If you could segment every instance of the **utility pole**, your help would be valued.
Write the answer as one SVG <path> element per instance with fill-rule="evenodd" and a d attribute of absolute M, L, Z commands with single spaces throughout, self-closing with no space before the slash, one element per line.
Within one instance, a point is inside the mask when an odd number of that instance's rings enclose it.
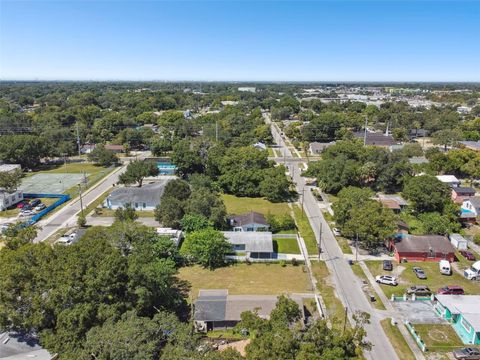
<path fill-rule="evenodd" d="M 302 200 L 301 202 L 302 214 L 304 214 L 304 203 L 305 191 L 305 187 L 303 187 L 302 190 Z"/>
<path fill-rule="evenodd" d="M 81 213 L 82 217 L 84 217 L 83 204 L 82 193 L 81 184 L 78 184 L 79 190 L 79 194 L 81 209 Z"/>
<path fill-rule="evenodd" d="M 319 223 L 319 237 L 318 246 L 319 262 L 320 260 L 320 259 L 322 251 L 321 241 L 322 233 L 322 223 L 320 217 L 318 217 Z"/>
<path fill-rule="evenodd" d="M 358 232 L 356 235 L 355 248 L 356 248 L 355 261 L 358 262 Z"/>
<path fill-rule="evenodd" d="M 218 121 L 216 121 L 215 128 L 215 134 L 216 142 L 218 142 L 218 136 L 219 130 L 218 125 Z"/>
<path fill-rule="evenodd" d="M 286 164 L 286 147 L 284 147 L 283 152 L 283 157 L 284 167 Z"/>
<path fill-rule="evenodd" d="M 368 120 L 368 115 L 365 119 L 364 134 L 364 144 L 363 144 L 365 147 L 366 143 L 367 132 Z"/>
<path fill-rule="evenodd" d="M 349 308 L 345 307 L 345 311 L 344 322 L 343 331 L 342 333 L 343 335 L 346 329 L 347 317 L 348 309 Z"/>
<path fill-rule="evenodd" d="M 79 129 L 78 125 L 78 121 L 76 121 L 76 129 L 77 139 L 78 155 L 81 156 L 80 143 Z"/>

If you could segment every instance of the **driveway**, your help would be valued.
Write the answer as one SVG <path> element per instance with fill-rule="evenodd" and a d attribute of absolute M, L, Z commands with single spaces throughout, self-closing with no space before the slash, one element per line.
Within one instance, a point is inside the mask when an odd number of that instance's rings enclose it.
<path fill-rule="evenodd" d="M 409 321 L 414 324 L 444 324 L 448 322 L 438 316 L 433 308 L 431 301 L 397 301 L 392 303 L 394 307 L 401 316 Z"/>

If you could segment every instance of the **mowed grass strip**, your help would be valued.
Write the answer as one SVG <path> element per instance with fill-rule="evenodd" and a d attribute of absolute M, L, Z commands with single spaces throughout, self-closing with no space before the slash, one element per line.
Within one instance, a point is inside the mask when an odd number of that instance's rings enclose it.
<path fill-rule="evenodd" d="M 318 248 L 316 239 L 308 218 L 306 214 L 302 212 L 299 206 L 293 206 L 293 210 L 298 229 L 300 236 L 304 239 L 307 249 L 309 255 L 318 255 Z"/>
<path fill-rule="evenodd" d="M 273 240 L 273 244 L 274 252 L 280 253 L 291 254 L 300 254 L 300 251 L 297 240 L 296 238 L 275 238 L 274 236 Z"/>
<path fill-rule="evenodd" d="M 228 214 L 240 214 L 247 213 L 253 211 L 261 213 L 265 215 L 269 214 L 276 215 L 281 215 L 290 214 L 290 209 L 287 203 L 273 203 L 263 198 L 259 198 L 239 197 L 232 195 L 226 194 L 222 194 L 222 198 L 225 204 Z"/>
<path fill-rule="evenodd" d="M 415 285 L 426 285 L 434 292 L 447 285 L 457 285 L 462 287 L 468 295 L 480 294 L 480 283 L 466 279 L 461 275 L 454 271 L 451 276 L 442 275 L 439 270 L 439 266 L 437 262 L 426 262 L 394 263 L 394 267 L 393 271 L 384 271 L 382 261 L 371 260 L 365 262 L 373 276 L 385 274 L 395 276 L 399 284 L 398 286 L 380 285 L 386 296 L 390 298 L 392 294 L 399 296 L 403 295 L 408 287 Z M 427 279 L 421 280 L 417 278 L 412 269 L 416 266 L 421 268 L 426 272 Z"/>
<path fill-rule="evenodd" d="M 376 300 L 377 301 L 371 302 L 370 303 L 376 308 L 382 310 L 386 310 L 386 309 L 382 301 L 376 292 L 371 285 L 364 271 L 361 266 L 357 263 L 356 263 L 351 266 L 351 268 L 355 275 L 361 279 L 366 285 L 362 285 L 367 289 L 367 294 L 365 295 L 371 294 L 375 296 Z"/>
<path fill-rule="evenodd" d="M 448 352 L 458 348 L 466 347 L 465 346 L 454 330 L 451 325 L 447 324 L 414 324 L 413 326 L 423 341 L 424 341 L 428 351 L 431 352 Z"/>
<path fill-rule="evenodd" d="M 403 324 L 399 324 L 396 326 L 392 325 L 390 319 L 383 319 L 380 323 L 386 335 L 389 339 L 397 354 L 400 359 L 405 360 L 416 360 L 414 355 L 400 331 L 397 326 L 403 326 Z"/>
<path fill-rule="evenodd" d="M 244 294 L 277 295 L 287 293 L 296 293 L 311 292 L 311 287 L 309 283 L 307 274 L 302 265 L 297 266 L 289 265 L 283 267 L 279 264 L 254 264 L 248 265 L 244 263 L 233 264 L 233 265 L 212 270 L 205 269 L 197 265 L 180 268 L 178 278 L 190 282 L 190 294 L 193 299 L 197 297 L 199 289 L 228 289 L 230 294 Z"/>
<path fill-rule="evenodd" d="M 338 328 L 342 328 L 344 326 L 345 314 L 345 310 L 342 303 L 335 293 L 335 290 L 332 283 L 331 284 L 330 274 L 325 262 L 321 261 L 319 262 L 312 262 L 312 268 L 313 274 L 317 280 L 317 286 L 324 303 L 325 303 L 327 316 L 331 321 L 332 325 Z M 348 319 L 347 321 L 347 327 L 348 325 Z"/>

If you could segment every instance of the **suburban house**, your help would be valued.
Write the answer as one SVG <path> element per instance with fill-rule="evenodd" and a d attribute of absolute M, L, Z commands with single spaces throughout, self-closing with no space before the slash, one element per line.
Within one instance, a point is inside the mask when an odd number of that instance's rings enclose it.
<path fill-rule="evenodd" d="M 253 143 L 253 147 L 260 150 L 267 150 L 267 146 L 264 143 L 258 142 L 254 144 Z"/>
<path fill-rule="evenodd" d="M 232 250 L 240 256 L 244 256 L 248 259 L 271 259 L 274 255 L 272 232 L 245 232 L 227 231 L 223 233 L 229 243 L 232 244 Z"/>
<path fill-rule="evenodd" d="M 409 139 L 412 140 L 420 137 L 424 137 L 428 136 L 428 130 L 422 129 L 410 129 L 409 132 Z"/>
<path fill-rule="evenodd" d="M 438 315 L 449 322 L 464 344 L 480 344 L 480 295 L 435 295 L 436 301 L 434 308 Z"/>
<path fill-rule="evenodd" d="M 133 209 L 141 211 L 146 210 L 153 211 L 160 203 L 160 199 L 163 193 L 168 180 L 144 184 L 142 187 L 130 186 L 132 187 L 117 187 L 109 194 L 104 203 L 104 207 L 114 210 L 121 208 L 125 208 L 128 203 Z"/>
<path fill-rule="evenodd" d="M 19 189 L 15 191 L 10 193 L 5 190 L 0 188 L 0 211 L 6 210 L 6 209 L 15 205 L 24 199 L 23 191 Z M 21 165 L 17 164 L 0 164 L 0 173 L 6 173 L 13 172 L 17 170 L 21 170 Z"/>
<path fill-rule="evenodd" d="M 451 187 L 456 187 L 460 186 L 460 181 L 453 175 L 437 175 L 436 178 L 441 181 L 441 182 L 446 184 Z"/>
<path fill-rule="evenodd" d="M 424 156 L 421 156 L 417 157 L 412 157 L 408 160 L 410 164 L 414 165 L 418 165 L 425 164 L 429 163 L 429 160 Z"/>
<path fill-rule="evenodd" d="M 378 194 L 376 198 L 373 198 L 376 200 L 380 202 L 386 207 L 392 210 L 396 213 L 398 213 L 406 208 L 408 204 L 406 200 L 401 197 L 400 195 Z"/>
<path fill-rule="evenodd" d="M 355 137 L 360 139 L 364 139 L 364 145 L 369 146 L 375 146 L 388 148 L 393 145 L 397 144 L 397 143 L 393 138 L 392 136 L 381 133 L 365 132 L 367 133 L 361 132 L 355 132 L 354 135 Z"/>
<path fill-rule="evenodd" d="M 0 173 L 5 173 L 12 172 L 16 170 L 21 170 L 21 165 L 19 164 L 0 164 Z"/>
<path fill-rule="evenodd" d="M 480 141 L 459 141 L 459 143 L 465 147 L 465 148 L 476 151 L 480 151 Z"/>
<path fill-rule="evenodd" d="M 268 231 L 269 225 L 265 218 L 263 214 L 253 211 L 248 213 L 239 215 L 235 215 L 230 218 L 230 224 L 233 228 L 233 231 L 239 231 L 239 232 L 243 231 L 247 232 L 258 231 Z"/>
<path fill-rule="evenodd" d="M 470 187 L 462 187 L 458 186 L 460 187 L 453 187 L 452 190 L 451 196 L 452 200 L 456 203 L 461 204 L 466 200 L 474 196 L 475 196 L 475 189 Z"/>
<path fill-rule="evenodd" d="M 333 145 L 337 142 L 333 141 L 331 142 L 326 143 L 318 142 L 311 142 L 309 145 L 309 153 L 312 155 L 318 155 L 322 153 L 325 149 Z"/>
<path fill-rule="evenodd" d="M 161 228 L 156 228 L 156 231 L 159 236 L 168 236 L 172 242 L 174 242 L 177 247 L 181 244 L 180 243 L 183 239 L 183 232 L 180 230 L 175 229 L 171 228 L 165 228 L 159 227 Z"/>
<path fill-rule="evenodd" d="M 455 250 L 453 246 L 445 236 L 437 235 L 420 235 L 422 236 L 408 234 L 404 235 L 397 237 L 390 245 L 394 252 L 394 255 L 397 261 L 439 261 L 445 259 L 451 262 L 455 261 Z"/>
<path fill-rule="evenodd" d="M 459 250 L 467 250 L 468 246 L 468 241 L 461 235 L 457 233 L 453 233 L 449 235 L 450 242 L 451 242 L 453 246 Z"/>
<path fill-rule="evenodd" d="M 223 289 L 217 290 L 199 290 L 199 294 L 197 299 L 194 303 L 194 323 L 196 331 L 201 332 L 205 332 L 213 330 L 224 330 L 232 328 L 241 321 L 241 313 L 249 311 L 256 311 L 259 317 L 265 319 L 269 319 L 270 314 L 276 306 L 277 300 L 277 295 L 229 295 L 228 290 Z M 302 315 L 302 319 L 304 318 L 303 305 L 302 299 L 296 295 L 291 297 L 298 305 Z"/>
<path fill-rule="evenodd" d="M 115 153 L 122 153 L 124 152 L 124 148 L 123 145 L 110 144 L 106 144 L 105 147 L 106 150 L 109 150 Z"/>
<path fill-rule="evenodd" d="M 96 144 L 85 144 L 80 147 L 80 153 L 83 154 L 89 154 L 96 148 Z"/>
<path fill-rule="evenodd" d="M 460 215 L 461 220 L 464 220 L 475 223 L 476 219 L 480 216 L 480 196 L 475 196 L 468 199 L 464 200 L 461 206 L 461 217 Z"/>

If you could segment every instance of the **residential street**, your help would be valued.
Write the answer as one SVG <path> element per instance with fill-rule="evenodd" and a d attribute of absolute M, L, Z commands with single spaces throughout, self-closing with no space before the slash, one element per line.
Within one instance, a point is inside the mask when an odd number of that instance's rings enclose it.
<path fill-rule="evenodd" d="M 357 311 L 367 312 L 371 315 L 370 324 L 365 326 L 367 333 L 367 338 L 373 345 L 373 349 L 365 354 L 368 358 L 381 360 L 386 359 L 399 359 L 383 330 L 379 322 L 381 319 L 379 315 L 368 302 L 361 287 L 361 282 L 354 274 L 343 254 L 320 209 L 317 204 L 317 202 L 309 189 L 305 184 L 304 178 L 300 176 L 301 172 L 298 160 L 290 161 L 289 159 L 292 155 L 281 136 L 278 128 L 274 123 L 270 121 L 269 114 L 264 114 L 265 122 L 271 124 L 272 132 L 275 142 L 279 145 L 281 152 L 285 157 L 286 165 L 293 177 L 293 181 L 296 183 L 297 191 L 300 195 L 304 190 L 304 205 L 305 211 L 310 220 L 311 226 L 317 238 L 321 225 L 322 230 L 321 239 L 322 257 L 333 276 L 332 277 L 337 293 L 345 307 L 347 307 L 350 320 L 352 320 L 352 314 Z M 283 163 L 280 157 L 278 163 Z"/>

